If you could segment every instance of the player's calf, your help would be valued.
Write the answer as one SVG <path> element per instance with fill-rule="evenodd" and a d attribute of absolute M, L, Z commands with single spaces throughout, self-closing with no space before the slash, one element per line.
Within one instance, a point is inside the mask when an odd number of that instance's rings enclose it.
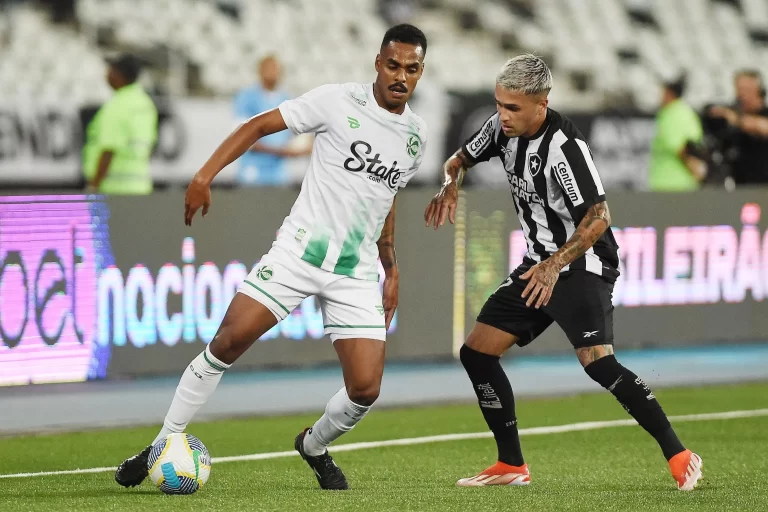
<path fill-rule="evenodd" d="M 595 353 L 595 347 L 578 348 L 580 362 L 587 363 L 584 367 L 586 373 L 596 382 L 613 394 L 625 409 L 638 423 L 642 427 L 655 438 L 662 450 L 665 457 L 668 461 L 685 450 L 670 424 L 667 417 L 652 391 L 643 380 L 618 362 L 612 352 L 590 361 L 585 361 L 584 352 L 590 350 Z"/>
<path fill-rule="evenodd" d="M 465 344 L 460 348 L 460 359 L 474 388 L 483 415 L 489 428 L 493 433 L 497 446 L 499 462 L 514 467 L 520 467 L 525 466 L 520 444 L 515 407 L 514 395 L 508 379 L 502 367 L 498 356 L 486 354 L 478 351 Z"/>
<path fill-rule="evenodd" d="M 275 325 L 277 319 L 265 306 L 248 296 L 238 293 L 231 302 L 220 327 L 213 341 L 185 368 L 160 432 L 153 441 L 152 446 L 170 434 L 183 432 L 198 410 L 213 394 L 224 373 L 239 356 L 257 339 Z M 137 485 L 148 475 L 146 465 L 150 446 L 137 455 L 125 460 L 119 467 L 115 475 L 116 481 L 125 487 Z"/>
<path fill-rule="evenodd" d="M 346 388 L 342 388 L 334 395 L 328 403 L 324 413 L 311 428 L 307 430 L 306 436 L 303 436 L 303 451 L 310 456 L 320 456 L 327 452 L 327 448 L 331 443 L 350 430 L 369 412 L 370 406 L 363 405 L 355 402 L 348 396 Z"/>
<path fill-rule="evenodd" d="M 345 385 L 329 400 L 324 413 L 312 427 L 305 437 L 304 446 L 306 453 L 311 456 L 319 456 L 325 452 L 331 443 L 350 430 L 367 414 L 379 395 L 384 365 L 384 341 L 380 340 L 360 338 L 337 338 L 334 342 L 334 347 L 338 354 L 342 367 Z"/>

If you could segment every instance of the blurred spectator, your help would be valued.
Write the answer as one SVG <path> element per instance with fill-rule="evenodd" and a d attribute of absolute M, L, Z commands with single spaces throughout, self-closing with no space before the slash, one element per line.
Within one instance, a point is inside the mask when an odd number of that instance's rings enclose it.
<path fill-rule="evenodd" d="M 90 188 L 106 194 L 151 194 L 153 187 L 149 166 L 151 152 L 157 140 L 158 122 L 158 111 L 152 100 L 137 81 L 141 68 L 140 62 L 133 55 L 123 55 L 109 61 L 107 80 L 115 92 L 112 98 L 100 108 L 86 129 L 86 143 L 83 150 L 83 166 L 84 174 Z"/>
<path fill-rule="evenodd" d="M 726 120 L 730 131 L 731 144 L 736 152 L 732 163 L 731 174 L 736 184 L 751 184 L 768 183 L 768 109 L 765 102 L 766 90 L 759 72 L 752 70 L 745 70 L 735 74 L 735 86 L 737 98 L 735 107 L 714 106 L 709 108 L 708 115 L 713 118 Z"/>
<path fill-rule="evenodd" d="M 656 116 L 656 132 L 652 143 L 650 173 L 650 188 L 654 191 L 688 191 L 697 189 L 706 172 L 706 167 L 703 161 L 692 155 L 692 148 L 701 143 L 703 135 L 702 125 L 698 115 L 682 98 L 685 87 L 685 80 L 681 78 L 675 81 L 666 83 L 663 89 L 661 107 Z"/>
<path fill-rule="evenodd" d="M 286 171 L 284 159 L 288 157 L 306 156 L 311 152 L 311 148 L 296 149 L 290 146 L 292 136 L 288 129 L 262 138 L 244 155 L 240 158 L 237 179 L 239 184 L 245 186 L 280 186 L 289 184 L 289 177 Z M 260 84 L 256 84 L 241 91 L 236 96 L 234 102 L 235 113 L 240 123 L 263 112 L 276 108 L 290 96 L 279 88 L 281 76 L 281 65 L 275 56 L 266 56 L 259 65 Z"/>
<path fill-rule="evenodd" d="M 402 23 L 406 23 L 412 20 L 420 4 L 419 0 L 379 0 L 378 5 L 379 12 L 382 16 L 390 25 L 394 25 Z"/>
<path fill-rule="evenodd" d="M 76 18 L 76 4 L 75 0 L 41 0 L 41 4 L 42 4 L 51 11 L 51 20 L 55 23 L 65 23 L 74 21 Z"/>

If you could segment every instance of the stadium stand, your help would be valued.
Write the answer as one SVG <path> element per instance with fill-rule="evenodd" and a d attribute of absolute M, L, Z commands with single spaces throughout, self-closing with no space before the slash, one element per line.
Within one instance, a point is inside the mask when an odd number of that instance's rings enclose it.
<path fill-rule="evenodd" d="M 286 0 L 79 0 L 76 4 L 76 23 L 52 24 L 40 9 L 12 4 L 0 18 L 0 95 L 8 102 L 31 98 L 43 102 L 62 99 L 99 100 L 107 93 L 102 78 L 101 54 L 127 49 L 141 53 L 154 66 L 156 87 L 178 95 L 228 96 L 253 79 L 253 65 L 263 54 L 278 51 L 286 66 L 286 81 L 296 93 L 330 81 L 365 80 L 371 69 L 370 54 L 359 49 L 375 49 L 388 21 L 382 16 L 381 0 Z M 500 62 L 510 55 L 531 50 L 550 60 L 557 81 L 556 102 L 571 111 L 632 106 L 648 111 L 657 107 L 660 82 L 683 72 L 689 76 L 689 100 L 695 107 L 732 98 L 731 72 L 742 67 L 768 68 L 768 4 L 761 0 L 688 0 L 683 3 L 664 0 L 504 0 L 426 0 L 409 2 L 410 21 L 420 26 L 430 36 L 429 79 L 459 91 L 487 88 Z M 295 19 L 305 20 L 301 30 L 295 29 Z"/>

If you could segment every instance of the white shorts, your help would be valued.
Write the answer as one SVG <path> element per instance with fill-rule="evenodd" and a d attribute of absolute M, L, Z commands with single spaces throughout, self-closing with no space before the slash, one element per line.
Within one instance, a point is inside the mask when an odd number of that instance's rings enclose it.
<path fill-rule="evenodd" d="M 238 291 L 265 305 L 279 321 L 283 320 L 308 296 L 316 295 L 321 308 L 325 332 L 333 340 L 351 338 L 386 339 L 385 319 L 379 282 L 357 279 L 320 269 L 284 249 L 273 247 L 239 286 Z"/>

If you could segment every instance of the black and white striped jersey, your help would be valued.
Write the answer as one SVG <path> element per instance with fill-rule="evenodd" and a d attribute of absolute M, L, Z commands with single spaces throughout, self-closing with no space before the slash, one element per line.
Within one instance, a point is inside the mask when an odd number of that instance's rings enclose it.
<path fill-rule="evenodd" d="M 493 157 L 499 157 L 504 165 L 518 217 L 527 241 L 528 248 L 524 263 L 530 265 L 545 260 L 566 243 L 591 206 L 605 200 L 605 191 L 584 137 L 569 119 L 549 108 L 546 119 L 539 132 L 529 138 L 508 138 L 502 131 L 498 113 L 491 116 L 484 124 L 463 146 L 463 150 L 475 163 L 487 161 Z M 563 272 L 581 269 L 603 276 L 613 283 L 619 275 L 618 246 L 610 227 L 586 254 L 564 268 Z"/>

